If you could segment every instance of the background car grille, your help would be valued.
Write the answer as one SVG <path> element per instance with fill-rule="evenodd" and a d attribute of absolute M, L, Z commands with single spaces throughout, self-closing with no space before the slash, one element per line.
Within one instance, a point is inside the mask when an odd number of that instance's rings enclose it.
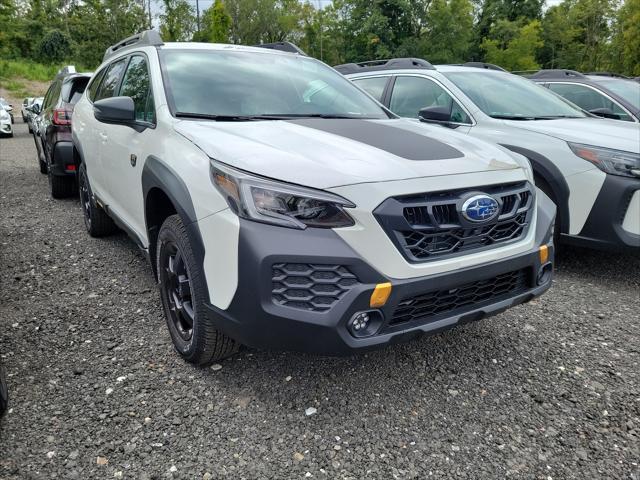
<path fill-rule="evenodd" d="M 524 181 L 520 183 L 441 192 L 388 199 L 373 212 L 394 243 L 408 260 L 415 262 L 422 262 L 445 256 L 487 248 L 521 238 L 526 232 L 530 223 L 534 201 L 533 190 L 530 184 Z M 499 201 L 499 214 L 492 220 L 482 223 L 473 223 L 463 218 L 461 211 L 462 205 L 467 198 L 478 193 L 486 193 Z"/>
<path fill-rule="evenodd" d="M 495 277 L 470 283 L 454 288 L 429 292 L 404 299 L 398 305 L 391 318 L 390 325 L 437 316 L 445 313 L 449 314 L 459 311 L 470 310 L 483 304 L 497 301 L 527 289 L 528 269 L 523 269 L 502 274 Z"/>
<path fill-rule="evenodd" d="M 326 311 L 332 307 L 350 290 L 358 283 L 357 277 L 344 266 L 340 265 L 306 264 L 296 263 L 279 263 L 272 266 L 272 296 L 273 302 L 279 305 L 311 311 Z"/>

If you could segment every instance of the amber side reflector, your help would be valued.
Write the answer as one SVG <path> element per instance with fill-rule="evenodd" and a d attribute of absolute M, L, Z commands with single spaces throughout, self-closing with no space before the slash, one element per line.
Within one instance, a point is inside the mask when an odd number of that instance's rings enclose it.
<path fill-rule="evenodd" d="M 385 305 L 391 293 L 392 289 L 392 284 L 390 282 L 377 284 L 374 290 L 371 295 L 370 302 L 370 308 L 377 308 L 381 307 Z"/>
<path fill-rule="evenodd" d="M 544 246 L 540 246 L 539 250 L 540 262 L 544 264 L 548 261 L 549 255 L 548 246 L 546 245 L 542 245 Z"/>

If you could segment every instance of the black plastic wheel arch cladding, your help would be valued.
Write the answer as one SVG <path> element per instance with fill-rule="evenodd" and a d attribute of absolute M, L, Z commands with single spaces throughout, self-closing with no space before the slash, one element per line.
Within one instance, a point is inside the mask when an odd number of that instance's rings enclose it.
<path fill-rule="evenodd" d="M 570 215 L 568 203 L 570 192 L 569 188 L 564 176 L 553 162 L 546 157 L 536 152 L 521 147 L 505 144 L 500 145 L 527 158 L 531 163 L 534 173 L 543 179 L 548 184 L 552 191 L 557 202 L 557 207 L 560 220 L 561 233 L 569 233 Z"/>
<path fill-rule="evenodd" d="M 154 274 L 157 280 L 157 274 L 155 260 L 157 236 L 163 221 L 170 215 L 178 213 L 187 230 L 196 262 L 203 265 L 205 252 L 203 239 L 197 223 L 197 219 L 192 199 L 187 186 L 177 173 L 161 160 L 154 156 L 150 156 L 146 158 L 141 177 L 142 182 L 143 196 L 145 200 L 145 219 L 149 243 L 149 256 Z M 154 195 L 163 195 L 169 201 L 170 206 L 163 202 L 153 203 Z"/>

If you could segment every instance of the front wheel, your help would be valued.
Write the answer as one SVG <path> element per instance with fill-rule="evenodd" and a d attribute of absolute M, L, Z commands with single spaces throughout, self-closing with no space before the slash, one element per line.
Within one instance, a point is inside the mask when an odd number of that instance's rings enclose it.
<path fill-rule="evenodd" d="M 158 235 L 157 248 L 157 268 L 159 285 L 162 302 L 169 331 L 174 345 L 179 354 L 188 362 L 201 365 L 206 365 L 231 355 L 239 350 L 239 344 L 216 329 L 205 306 L 207 295 L 203 270 L 195 259 L 185 226 L 178 215 L 172 215 L 165 220 Z"/>

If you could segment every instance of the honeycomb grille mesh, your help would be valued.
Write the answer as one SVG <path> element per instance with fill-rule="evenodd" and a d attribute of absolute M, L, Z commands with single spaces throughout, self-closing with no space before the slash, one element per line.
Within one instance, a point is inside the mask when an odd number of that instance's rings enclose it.
<path fill-rule="evenodd" d="M 527 268 L 502 274 L 495 277 L 465 284 L 456 288 L 434 291 L 418 295 L 402 300 L 398 305 L 390 321 L 390 325 L 408 322 L 418 319 L 424 319 L 446 313 L 452 313 L 465 310 L 470 310 L 486 302 L 497 301 L 527 289 Z"/>
<path fill-rule="evenodd" d="M 272 299 L 275 304 L 310 311 L 322 312 L 330 309 L 350 290 L 358 283 L 358 279 L 347 267 L 340 265 L 310 264 L 293 263 L 279 263 L 272 266 Z"/>

